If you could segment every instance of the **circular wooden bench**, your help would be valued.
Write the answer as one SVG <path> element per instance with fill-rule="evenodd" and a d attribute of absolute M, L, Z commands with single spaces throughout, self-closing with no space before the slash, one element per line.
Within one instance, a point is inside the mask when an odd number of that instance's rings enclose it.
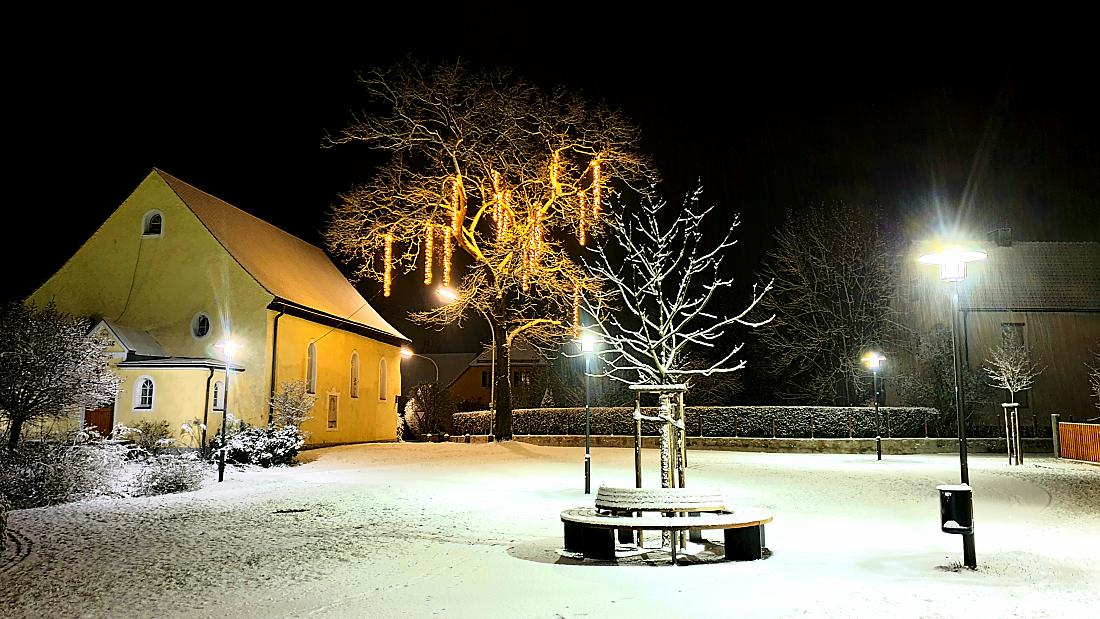
<path fill-rule="evenodd" d="M 722 496 L 713 490 L 677 488 L 618 488 L 602 486 L 598 491 L 595 508 L 573 508 L 560 513 L 564 526 L 565 550 L 582 553 L 585 558 L 613 561 L 615 557 L 615 530 L 632 535 L 633 531 L 654 530 L 678 532 L 688 530 L 724 529 L 725 557 L 732 560 L 753 560 L 763 558 L 764 525 L 773 519 L 772 513 L 760 508 L 749 507 L 726 510 Z M 678 535 L 672 535 L 672 563 L 677 564 Z"/>

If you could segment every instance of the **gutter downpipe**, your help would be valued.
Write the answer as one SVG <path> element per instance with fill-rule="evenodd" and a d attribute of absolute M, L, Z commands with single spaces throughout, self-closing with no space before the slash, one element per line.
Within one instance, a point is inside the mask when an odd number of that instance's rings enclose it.
<path fill-rule="evenodd" d="M 269 398 L 267 403 L 268 415 L 268 424 L 273 423 L 273 414 L 272 401 L 275 395 L 276 383 L 277 344 L 277 340 L 279 320 L 286 310 L 280 310 L 274 319 L 273 325 L 272 348 L 270 375 Z"/>

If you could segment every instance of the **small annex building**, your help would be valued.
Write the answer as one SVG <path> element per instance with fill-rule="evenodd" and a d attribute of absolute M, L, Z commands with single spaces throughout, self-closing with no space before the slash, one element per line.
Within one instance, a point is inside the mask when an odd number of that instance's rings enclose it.
<path fill-rule="evenodd" d="M 117 424 L 131 426 L 142 420 L 166 420 L 176 434 L 183 423 L 206 422 L 208 437 L 218 431 L 224 407 L 235 417 L 255 426 L 269 423 L 271 397 L 282 383 L 301 379 L 318 398 L 311 419 L 303 424 L 310 445 L 396 440 L 397 397 L 401 392 L 401 347 L 410 341 L 382 318 L 339 271 L 323 250 L 155 168 L 75 254 L 28 299 L 41 306 L 53 302 L 60 310 L 96 319 L 94 330 L 111 340 L 111 364 L 122 380 L 121 391 L 112 406 L 84 412 L 82 421 L 108 432 Z M 231 359 L 228 393 L 223 340 L 238 347 Z"/>

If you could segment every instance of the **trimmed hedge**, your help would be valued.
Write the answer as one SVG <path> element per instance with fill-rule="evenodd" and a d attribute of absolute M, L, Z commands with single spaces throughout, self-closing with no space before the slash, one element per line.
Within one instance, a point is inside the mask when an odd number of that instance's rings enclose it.
<path fill-rule="evenodd" d="M 685 424 L 689 436 L 808 438 L 867 438 L 876 436 L 877 420 L 873 407 L 754 406 L 696 407 L 687 406 Z M 513 435 L 582 435 L 585 427 L 585 408 L 517 409 L 513 411 Z M 920 407 L 879 407 L 882 423 L 882 437 L 925 437 L 925 420 L 933 419 L 938 413 L 937 409 Z M 634 435 L 633 407 L 592 407 L 591 412 L 591 435 Z M 452 435 L 489 435 L 491 413 L 486 410 L 454 414 Z M 659 426 L 658 422 L 642 421 L 642 435 L 657 435 Z M 656 415 L 656 407 L 643 407 L 643 415 Z"/>

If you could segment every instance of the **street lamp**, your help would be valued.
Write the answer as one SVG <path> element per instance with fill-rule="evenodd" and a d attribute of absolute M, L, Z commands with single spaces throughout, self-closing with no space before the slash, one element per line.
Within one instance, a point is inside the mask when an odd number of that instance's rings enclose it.
<path fill-rule="evenodd" d="M 496 353 L 496 345 L 495 332 L 492 322 L 486 313 L 475 305 L 474 307 L 485 319 L 489 326 L 492 339 L 490 395 L 489 407 L 491 424 L 495 419 L 495 375 Z M 448 302 L 453 302 L 459 300 L 459 296 L 453 289 L 446 287 L 441 287 L 437 289 L 437 295 Z M 490 433 L 492 435 L 492 424 Z"/>
<path fill-rule="evenodd" d="M 221 436 L 219 455 L 218 472 L 218 482 L 223 482 L 226 462 L 226 436 L 227 414 L 229 407 L 229 402 L 231 359 L 233 352 L 240 348 L 242 345 L 233 343 L 227 339 L 215 345 L 215 348 L 223 349 L 225 356 L 225 390 L 223 406 L 223 417 L 220 430 Z"/>
<path fill-rule="evenodd" d="M 417 357 L 430 361 L 435 367 L 435 381 L 437 385 L 439 382 L 439 369 L 437 363 L 429 357 L 415 353 L 410 349 L 406 347 L 402 347 L 400 350 L 401 355 L 406 358 Z"/>
<path fill-rule="evenodd" d="M 919 263 L 939 265 L 941 280 L 954 283 L 952 298 L 952 341 L 956 406 L 959 442 L 961 484 L 969 487 L 966 435 L 963 412 L 962 367 L 958 342 L 959 332 L 959 282 L 965 278 L 967 263 L 983 260 L 988 256 L 985 252 L 956 245 L 944 248 L 940 251 L 923 255 L 918 258 Z M 972 569 L 976 568 L 976 553 L 973 532 L 963 533 L 964 565 Z"/>
<path fill-rule="evenodd" d="M 591 466 L 590 443 L 590 360 L 595 349 L 596 338 L 590 332 L 586 332 L 580 337 L 579 341 L 585 360 L 585 394 L 586 398 L 585 409 L 585 455 L 584 459 L 585 481 L 585 494 L 591 494 Z"/>
<path fill-rule="evenodd" d="M 886 359 L 881 353 L 875 352 L 869 352 L 863 356 L 862 361 L 872 371 L 873 375 L 874 406 L 877 423 L 876 448 L 878 461 L 882 459 L 881 430 L 881 416 L 879 413 L 879 391 L 877 375 L 882 362 Z"/>

